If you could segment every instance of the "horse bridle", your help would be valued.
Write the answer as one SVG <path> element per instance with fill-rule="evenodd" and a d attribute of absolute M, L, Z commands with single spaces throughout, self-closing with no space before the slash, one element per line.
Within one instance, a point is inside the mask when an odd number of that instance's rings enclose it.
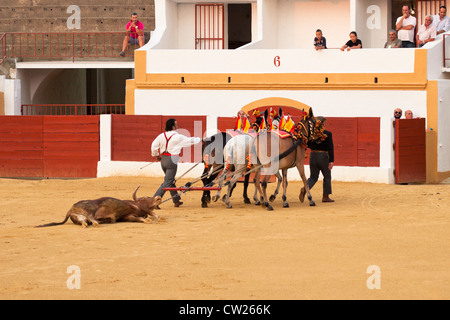
<path fill-rule="evenodd" d="M 301 120 L 299 123 L 303 128 L 304 129 L 307 136 L 308 141 L 312 140 L 311 139 L 312 133 L 314 129 L 314 122 L 309 119 L 305 120 L 307 121 L 309 126 L 309 131 L 303 122 Z"/>

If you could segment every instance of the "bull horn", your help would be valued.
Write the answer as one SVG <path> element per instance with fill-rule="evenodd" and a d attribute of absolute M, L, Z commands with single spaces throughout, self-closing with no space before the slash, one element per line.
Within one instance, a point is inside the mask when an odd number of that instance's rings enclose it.
<path fill-rule="evenodd" d="M 140 188 L 140 184 L 135 190 L 133 193 L 132 197 L 134 201 L 138 201 L 137 197 L 136 196 L 137 190 Z"/>

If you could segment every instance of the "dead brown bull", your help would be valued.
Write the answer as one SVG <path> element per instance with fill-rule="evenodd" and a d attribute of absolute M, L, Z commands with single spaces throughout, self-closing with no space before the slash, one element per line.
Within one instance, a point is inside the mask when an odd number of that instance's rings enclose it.
<path fill-rule="evenodd" d="M 145 197 L 137 198 L 136 193 L 140 186 L 138 186 L 135 190 L 132 196 L 133 200 L 121 200 L 110 197 L 104 197 L 93 200 L 86 200 L 80 201 L 73 205 L 68 211 L 64 221 L 57 223 L 52 223 L 36 226 L 43 227 L 61 225 L 65 223 L 70 218 L 75 223 L 85 227 L 90 224 L 96 227 L 102 223 L 129 222 L 138 222 L 151 223 L 150 215 L 158 219 L 160 217 L 152 212 L 154 208 L 161 203 L 161 197 Z"/>

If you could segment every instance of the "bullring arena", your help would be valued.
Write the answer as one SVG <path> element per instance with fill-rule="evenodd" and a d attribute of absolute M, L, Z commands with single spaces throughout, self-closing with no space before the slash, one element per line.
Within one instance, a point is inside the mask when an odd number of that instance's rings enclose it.
<path fill-rule="evenodd" d="M 423 185 L 393 185 L 366 183 L 333 182 L 335 203 L 320 203 L 321 181 L 313 188 L 312 194 L 318 206 L 312 207 L 298 201 L 299 182 L 290 182 L 288 190 L 289 208 L 282 208 L 279 196 L 274 203 L 274 211 L 270 212 L 253 204 L 244 204 L 241 197 L 242 185 L 238 185 L 232 197 L 233 208 L 227 210 L 223 202 L 211 203 L 208 208 L 201 208 L 200 194 L 192 191 L 183 196 L 184 206 L 175 209 L 170 201 L 163 203 L 157 212 L 166 220 L 149 224 L 131 223 L 101 224 L 98 228 L 83 228 L 69 221 L 64 225 L 45 228 L 34 228 L 39 224 L 62 220 L 72 204 L 80 200 L 108 196 L 130 199 L 135 186 L 142 185 L 137 196 L 152 195 L 162 179 L 135 177 L 110 177 L 89 179 L 0 179 L 0 249 L 2 253 L 0 277 L 0 299 L 287 299 L 448 299 L 450 254 L 448 243 L 450 192 L 449 184 Z M 79 266 L 81 289 L 68 289 L 68 266 Z M 372 274 L 367 268 L 374 265 L 380 268 L 380 289 L 368 289 L 367 281 Z M 273 190 L 275 184 L 269 184 L 269 191 Z M 253 184 L 248 190 L 253 193 Z"/>
<path fill-rule="evenodd" d="M 388 34 L 402 13 L 404 1 L 396 0 L 256 0 L 220 1 L 160 0 L 100 1 L 78 0 L 69 6 L 57 0 L 0 1 L 0 300 L 36 299 L 269 300 L 336 299 L 450 299 L 449 209 L 450 205 L 450 29 L 419 48 L 384 49 Z M 333 133 L 335 160 L 332 172 L 333 203 L 322 203 L 322 175 L 312 191 L 315 207 L 299 201 L 301 182 L 297 170 L 289 169 L 287 199 L 291 207 L 283 209 L 281 195 L 272 203 L 273 211 L 242 201 L 243 183 L 239 183 L 231 198 L 232 210 L 219 200 L 202 209 L 200 192 L 189 191 L 182 195 L 183 206 L 175 208 L 171 201 L 164 202 L 152 223 L 121 222 L 83 228 L 70 222 L 41 229 L 35 226 L 63 220 L 68 210 L 78 201 L 106 197 L 129 199 L 139 184 L 138 196 L 153 196 L 163 179 L 162 169 L 150 151 L 151 142 L 163 131 L 167 120 L 176 117 L 180 134 L 203 138 L 234 127 L 239 111 L 245 111 L 253 124 L 256 110 L 281 109 L 298 124 L 308 111 L 327 118 L 326 128 Z M 201 175 L 200 165 L 187 176 L 181 175 L 203 159 L 200 145 L 184 148 L 177 174 L 179 187 Z M 436 15 L 446 0 L 409 0 L 418 27 L 427 15 Z M 364 46 L 359 50 L 339 50 L 354 29 Z M 132 12 L 144 25 L 143 34 L 124 29 Z M 319 27 L 327 41 L 327 50 L 315 50 L 312 42 Z M 145 45 L 121 47 L 133 32 L 144 38 Z M 411 110 L 414 118 L 393 120 L 394 109 Z M 306 174 L 309 178 L 309 159 L 305 160 Z M 269 195 L 276 184 L 268 183 Z"/>

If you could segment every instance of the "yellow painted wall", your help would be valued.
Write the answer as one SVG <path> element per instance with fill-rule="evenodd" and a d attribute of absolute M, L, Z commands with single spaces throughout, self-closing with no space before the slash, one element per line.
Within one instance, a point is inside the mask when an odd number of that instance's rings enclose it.
<path fill-rule="evenodd" d="M 4 97 L 4 93 L 0 91 L 0 115 L 5 115 L 5 108 Z"/>

